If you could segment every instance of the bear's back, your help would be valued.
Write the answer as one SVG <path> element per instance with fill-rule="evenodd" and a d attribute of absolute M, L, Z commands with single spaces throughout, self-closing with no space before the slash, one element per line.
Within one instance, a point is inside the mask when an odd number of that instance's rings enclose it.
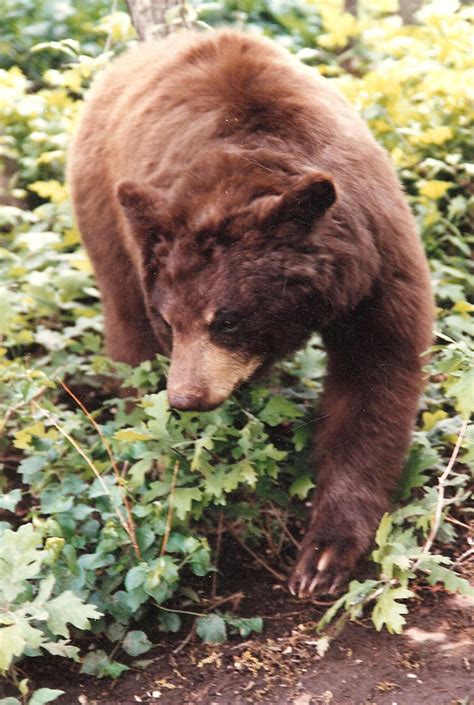
<path fill-rule="evenodd" d="M 88 96 L 79 134 L 94 133 L 97 148 L 109 163 L 115 177 L 156 178 L 158 173 L 174 172 L 183 167 L 204 148 L 224 143 L 238 147 L 252 148 L 287 145 L 295 160 L 307 161 L 309 166 L 317 158 L 324 169 L 325 152 L 331 151 L 329 166 L 333 168 L 338 160 L 355 159 L 362 145 L 365 156 L 378 149 L 362 121 L 328 82 L 267 40 L 229 30 L 208 33 L 184 32 L 172 35 L 162 42 L 145 44 L 124 54 L 97 78 Z M 346 152 L 340 158 L 336 151 L 341 148 Z"/>
<path fill-rule="evenodd" d="M 421 252 L 411 216 L 391 163 L 354 110 L 328 81 L 268 40 L 226 29 L 205 33 L 184 30 L 156 43 L 142 44 L 119 57 L 96 79 L 87 99 L 79 128 L 71 149 L 69 177 L 81 232 L 94 232 L 94 221 L 106 213 L 111 222 L 108 229 L 123 239 L 130 254 L 138 268 L 138 253 L 130 239 L 115 194 L 116 185 L 123 177 L 150 183 L 167 192 L 169 199 L 181 202 L 193 188 L 185 179 L 191 163 L 205 184 L 210 157 L 223 149 L 232 151 L 264 149 L 286 158 L 294 174 L 313 167 L 330 174 L 336 184 L 338 199 L 333 212 L 346 220 L 356 213 L 358 223 L 372 230 L 381 249 L 391 252 L 390 261 L 399 266 L 406 255 L 420 259 Z"/>

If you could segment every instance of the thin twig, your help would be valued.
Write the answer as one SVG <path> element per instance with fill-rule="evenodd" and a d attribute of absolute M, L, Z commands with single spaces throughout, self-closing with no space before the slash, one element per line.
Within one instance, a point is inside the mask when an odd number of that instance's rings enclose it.
<path fill-rule="evenodd" d="M 125 480 L 130 465 L 129 461 L 124 461 L 122 465 L 122 469 L 120 475 L 121 479 L 124 480 Z"/>
<path fill-rule="evenodd" d="M 80 399 L 74 394 L 64 381 L 58 380 L 61 385 L 67 393 L 78 405 L 81 409 L 98 434 L 110 460 L 117 482 L 127 517 L 129 528 L 128 534 L 130 538 L 136 555 L 138 559 L 142 558 L 141 552 L 136 537 L 136 526 L 132 514 L 132 510 L 123 483 L 123 479 L 109 444 L 103 432 L 91 414 Z"/>
<path fill-rule="evenodd" d="M 279 514 L 278 510 L 271 502 L 272 510 L 273 508 L 272 515 L 277 521 L 280 525 L 283 531 L 289 539 L 295 546 L 299 550 L 300 546 L 299 542 L 295 538 L 289 530 Z"/>
<path fill-rule="evenodd" d="M 463 528 L 469 531 L 471 528 L 469 525 L 454 518 L 449 515 L 445 517 L 445 521 L 449 522 L 462 527 Z"/>
<path fill-rule="evenodd" d="M 474 554 L 474 547 L 467 550 L 455 561 L 453 565 L 458 565 L 462 563 L 470 556 Z"/>
<path fill-rule="evenodd" d="M 275 570 L 270 566 L 250 548 L 244 542 L 233 528 L 228 525 L 226 528 L 240 545 L 268 572 L 279 581 L 286 581 L 286 576 L 283 575 Z"/>
<path fill-rule="evenodd" d="M 468 424 L 468 420 L 464 420 L 458 435 L 457 440 L 450 459 L 444 471 L 438 479 L 438 495 L 434 519 L 429 535 L 422 549 L 420 556 L 414 564 L 411 570 L 415 571 L 419 567 L 427 553 L 429 552 L 438 532 L 441 521 L 444 502 L 445 483 L 453 467 L 459 452 Z"/>
<path fill-rule="evenodd" d="M 212 582 L 211 595 L 212 599 L 216 599 L 218 580 L 218 566 L 220 554 L 222 540 L 223 526 L 223 511 L 221 510 L 219 514 L 219 518 L 218 522 L 216 543 L 215 558 L 214 562 L 215 566 L 215 570 L 212 576 Z"/>
<path fill-rule="evenodd" d="M 174 466 L 168 502 L 168 510 L 165 531 L 163 537 L 162 545 L 160 551 L 160 556 L 163 556 L 165 554 L 171 528 L 173 509 L 175 492 L 178 472 L 180 464 L 177 460 Z"/>
<path fill-rule="evenodd" d="M 177 654 L 181 652 L 183 648 L 187 645 L 192 638 L 194 634 L 196 627 L 196 622 L 193 622 L 192 626 L 188 634 L 176 648 L 172 651 L 173 654 Z"/>

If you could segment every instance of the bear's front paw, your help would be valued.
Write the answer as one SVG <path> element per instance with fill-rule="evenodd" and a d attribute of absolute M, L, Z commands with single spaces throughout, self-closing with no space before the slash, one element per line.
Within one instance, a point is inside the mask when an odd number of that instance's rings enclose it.
<path fill-rule="evenodd" d="M 312 595 L 334 594 L 340 591 L 351 575 L 358 560 L 365 551 L 356 545 L 355 541 L 350 539 L 331 541 L 326 540 L 317 532 L 311 532 L 305 536 L 289 584 L 289 589 L 292 594 L 302 598 Z"/>

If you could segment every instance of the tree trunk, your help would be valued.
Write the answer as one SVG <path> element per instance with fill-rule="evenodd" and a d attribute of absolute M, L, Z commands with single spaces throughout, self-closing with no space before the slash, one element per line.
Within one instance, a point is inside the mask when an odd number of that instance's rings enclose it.
<path fill-rule="evenodd" d="M 358 13 L 358 0 L 344 0 L 344 11 L 349 13 L 353 15 L 355 17 L 357 17 Z"/>
<path fill-rule="evenodd" d="M 416 24 L 415 15 L 422 6 L 422 0 L 399 0 L 399 13 L 402 19 L 404 25 L 411 24 Z"/>
<path fill-rule="evenodd" d="M 188 21 L 185 0 L 126 0 L 126 2 L 133 24 L 136 29 L 139 39 L 143 41 L 150 39 L 157 39 L 166 36 L 175 26 L 188 26 Z"/>

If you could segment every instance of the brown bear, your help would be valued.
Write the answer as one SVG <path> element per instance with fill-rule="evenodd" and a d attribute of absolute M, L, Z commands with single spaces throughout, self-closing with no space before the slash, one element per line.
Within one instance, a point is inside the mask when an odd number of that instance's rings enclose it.
<path fill-rule="evenodd" d="M 182 410 L 209 410 L 223 402 L 237 386 L 274 361 L 300 348 L 314 331 L 320 332 L 328 353 L 328 372 L 315 432 L 317 485 L 309 523 L 289 585 L 299 596 L 337 591 L 370 547 L 378 523 L 398 482 L 423 383 L 420 354 L 430 345 L 433 309 L 427 264 L 407 203 L 391 164 L 359 117 L 329 82 L 266 39 L 227 30 L 202 33 L 185 30 L 161 42 L 142 45 L 124 54 L 98 77 L 89 94 L 70 155 L 69 178 L 78 224 L 97 276 L 103 302 L 107 351 L 111 357 L 134 365 L 161 352 L 172 356 L 167 388 L 171 405 Z"/>

